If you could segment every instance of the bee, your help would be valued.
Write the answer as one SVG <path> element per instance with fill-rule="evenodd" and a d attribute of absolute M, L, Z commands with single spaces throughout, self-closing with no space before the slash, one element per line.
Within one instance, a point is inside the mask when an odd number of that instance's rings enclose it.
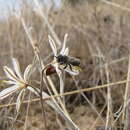
<path fill-rule="evenodd" d="M 63 55 L 59 54 L 61 55 L 55 56 L 57 60 L 57 62 L 61 65 L 65 65 L 63 69 L 66 69 L 69 65 L 70 70 L 73 71 L 72 68 L 72 66 L 76 67 L 80 67 L 80 60 L 76 58 L 64 55 Z"/>
<path fill-rule="evenodd" d="M 56 62 L 54 62 L 54 63 L 58 63 L 62 69 L 66 69 L 69 65 L 69 69 L 72 70 L 68 72 L 73 72 L 77 71 L 75 72 L 82 71 L 82 69 L 80 67 L 80 60 L 76 58 L 64 55 L 61 55 L 61 54 L 57 56 L 53 56 L 56 58 Z M 48 76 L 56 73 L 56 70 L 54 66 L 53 66 L 53 62 L 49 64 L 48 64 L 44 67 L 43 71 L 47 77 Z M 59 69 L 61 69 L 60 67 Z"/>

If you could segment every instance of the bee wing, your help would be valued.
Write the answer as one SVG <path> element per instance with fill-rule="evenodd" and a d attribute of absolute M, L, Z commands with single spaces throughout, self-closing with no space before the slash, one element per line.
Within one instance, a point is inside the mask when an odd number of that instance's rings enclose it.
<path fill-rule="evenodd" d="M 68 34 L 65 34 L 64 39 L 63 45 L 61 50 L 60 53 L 60 54 L 64 55 L 64 53 L 66 49 L 66 45 Z"/>
<path fill-rule="evenodd" d="M 48 35 L 50 45 L 55 56 L 57 56 L 57 50 L 54 40 L 50 37 L 52 36 Z"/>
<path fill-rule="evenodd" d="M 66 48 L 63 54 L 64 55 L 68 56 L 69 52 L 69 50 L 70 49 Z"/>

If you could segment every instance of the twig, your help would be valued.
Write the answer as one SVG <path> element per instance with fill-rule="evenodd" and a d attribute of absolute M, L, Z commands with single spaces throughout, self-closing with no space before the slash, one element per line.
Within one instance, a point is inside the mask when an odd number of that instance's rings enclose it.
<path fill-rule="evenodd" d="M 111 99 L 111 90 L 109 86 L 107 87 L 107 112 L 106 123 L 105 130 L 107 130 L 110 120 L 111 114 L 111 106 L 112 108 L 111 104 L 112 106 Z M 109 73 L 108 66 L 106 63 L 106 69 L 105 67 L 107 80 L 108 85 L 109 85 Z"/>
<path fill-rule="evenodd" d="M 97 114 L 100 119 L 101 120 L 103 120 L 101 121 L 105 123 L 103 119 L 99 113 L 96 109 L 96 107 L 94 106 L 95 105 L 91 103 L 91 102 L 83 92 L 81 92 L 81 94 L 88 103 L 95 113 Z M 77 86 L 77 89 L 80 90 L 81 88 L 81 87 L 76 80 L 74 76 L 72 77 L 74 81 L 76 86 Z"/>
<path fill-rule="evenodd" d="M 28 103 L 27 106 L 26 118 L 25 119 L 24 130 L 28 129 L 27 128 L 27 123 L 29 111 L 30 103 Z M 31 98 L 31 92 L 29 92 L 29 101 Z"/>
<path fill-rule="evenodd" d="M 58 98 L 58 97 L 71 95 L 83 92 L 87 92 L 92 91 L 103 88 L 112 87 L 114 87 L 114 85 L 119 85 L 127 83 L 125 82 L 130 82 L 130 80 L 122 80 L 124 81 L 120 81 L 116 82 L 103 85 L 93 87 L 89 88 L 88 88 L 77 90 L 72 91 L 63 93 L 64 94 L 53 95 L 46 97 L 48 98 L 44 98 L 41 100 L 45 101 L 48 100 L 52 100 L 52 98 Z M 36 98 L 31 100 L 30 101 L 26 100 L 21 103 L 24 103 L 33 102 L 40 101 L 40 98 Z M 8 104 L 0 105 L 0 108 L 13 106 L 17 104 L 15 103 L 11 103 L 13 104 Z"/>
<path fill-rule="evenodd" d="M 27 35 L 28 39 L 29 39 L 32 46 L 34 50 L 35 55 L 37 58 L 41 68 L 40 69 L 41 71 L 42 67 L 42 63 L 41 59 L 39 55 L 39 49 L 37 45 L 37 40 L 34 38 L 32 36 L 28 29 L 26 23 L 25 25 L 25 21 L 21 16 L 21 21 L 24 29 Z M 45 126 L 44 125 L 44 130 L 46 130 L 47 126 L 46 128 L 46 117 L 45 110 L 42 100 L 43 96 L 42 98 L 43 85 L 42 87 L 43 83 L 43 80 L 41 72 L 40 73 L 41 80 L 40 89 L 40 94 L 38 91 L 38 93 L 40 97 L 41 105 L 42 109 L 42 113 Z"/>
<path fill-rule="evenodd" d="M 126 130 L 130 129 L 130 107 L 129 109 L 127 102 L 128 104 L 128 100 L 130 97 L 130 85 L 128 81 L 129 81 L 130 77 L 130 56 L 129 54 L 129 58 L 128 69 L 127 78 L 126 87 L 124 101 L 124 110 L 125 110 L 123 114 L 123 119 L 125 119 L 124 122 L 125 120 L 124 125 L 124 130 Z"/>
<path fill-rule="evenodd" d="M 98 116 L 91 127 L 90 130 L 93 130 L 95 125 L 97 122 L 99 118 L 99 116 Z M 101 115 L 103 112 L 107 105 L 106 103 L 101 110 L 99 114 Z"/>
<path fill-rule="evenodd" d="M 52 27 L 48 21 L 48 20 L 44 13 L 43 12 L 41 7 L 38 1 L 39 0 L 34 0 L 34 2 L 37 7 L 39 11 L 39 13 L 43 19 L 43 20 L 49 29 L 52 35 L 56 41 L 56 42 L 60 47 L 61 43 L 55 32 Z"/>
<path fill-rule="evenodd" d="M 116 7 L 125 11 L 126 11 L 130 12 L 130 8 L 125 7 L 113 2 L 111 2 L 107 0 L 101 0 L 103 3 Z"/>
<path fill-rule="evenodd" d="M 21 21 L 25 31 L 27 35 L 34 50 L 34 52 L 39 62 L 41 69 L 40 67 L 41 81 L 40 87 L 41 89 L 41 95 L 40 93 L 41 100 L 42 102 L 42 93 L 43 87 L 42 89 L 43 82 L 43 80 L 46 86 L 48 90 L 49 88 L 45 78 L 42 74 L 42 69 L 45 67 L 43 63 L 39 54 L 39 50 L 36 39 L 33 38 L 30 33 L 28 29 L 26 24 L 25 23 L 24 19 L 21 17 Z M 55 95 L 58 95 L 58 93 L 50 77 L 48 75 L 47 80 L 53 91 Z M 59 97 L 58 100 L 63 110 L 68 118 L 70 119 L 70 117 L 66 109 L 64 104 L 63 104 L 61 99 Z M 55 100 L 55 99 L 52 100 L 56 103 L 57 103 Z M 43 111 L 43 112 L 45 116 L 44 109 Z M 43 109 L 43 104 L 41 104 L 42 106 Z"/>

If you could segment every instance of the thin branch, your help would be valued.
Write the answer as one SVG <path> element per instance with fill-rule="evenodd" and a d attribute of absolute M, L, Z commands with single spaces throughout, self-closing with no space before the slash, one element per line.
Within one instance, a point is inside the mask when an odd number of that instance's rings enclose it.
<path fill-rule="evenodd" d="M 111 115 L 112 104 L 111 99 L 112 101 L 111 96 L 111 90 L 109 86 L 107 88 L 107 112 L 106 123 L 105 130 L 109 129 L 108 128 L 109 122 L 112 122 L 110 121 Z M 109 84 L 109 71 L 108 66 L 106 63 L 106 68 L 105 66 L 107 80 L 108 86 Z"/>
<path fill-rule="evenodd" d="M 107 0 L 100 0 L 104 3 L 110 5 L 123 10 L 126 11 L 130 12 L 130 8 L 125 7 L 113 2 L 111 2 Z"/>
<path fill-rule="evenodd" d="M 130 98 L 130 86 L 129 82 L 127 82 L 126 83 L 125 95 L 124 100 L 124 110 L 125 110 L 123 114 L 123 118 L 125 119 L 124 122 L 125 120 L 124 125 L 124 130 L 126 130 L 130 129 L 130 111 L 128 103 L 128 99 Z M 129 56 L 129 60 L 128 67 L 127 80 L 128 81 L 129 81 L 130 77 L 130 54 Z"/>
<path fill-rule="evenodd" d="M 88 88 L 77 90 L 72 91 L 63 93 L 64 94 L 61 94 L 49 96 L 47 98 L 43 98 L 43 101 L 50 100 L 52 100 L 54 98 L 58 98 L 58 97 L 71 95 L 83 92 L 87 92 L 92 91 L 103 88 L 112 87 L 116 86 L 114 85 L 119 85 L 127 83 L 125 82 L 130 82 L 130 80 L 123 80 L 121 81 L 120 81 L 112 83 L 102 85 L 98 86 L 94 86 L 90 88 Z M 36 99 L 32 99 L 31 101 L 26 100 L 21 103 L 24 103 L 33 102 L 40 101 L 40 98 L 34 98 Z M 13 104 L 8 104 L 0 105 L 0 108 L 13 106 L 17 104 L 15 103 L 11 103 Z"/>
<path fill-rule="evenodd" d="M 43 20 L 49 29 L 52 35 L 56 41 L 56 43 L 60 46 L 61 45 L 61 41 L 59 39 L 57 35 L 50 24 L 47 18 L 43 12 L 41 6 L 38 1 L 39 0 L 34 0 L 34 2 L 37 7 L 39 11 L 39 13 L 43 19 Z"/>

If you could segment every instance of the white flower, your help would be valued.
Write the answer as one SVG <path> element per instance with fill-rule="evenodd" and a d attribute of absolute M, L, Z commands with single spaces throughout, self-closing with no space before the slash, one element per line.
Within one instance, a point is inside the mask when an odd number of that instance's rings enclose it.
<path fill-rule="evenodd" d="M 4 66 L 4 70 L 7 77 L 8 77 L 8 81 L 5 82 L 9 85 L 10 85 L 10 87 L 5 89 L 4 90 L 0 92 L 0 100 L 1 100 L 7 97 L 17 91 L 20 91 L 18 96 L 17 98 L 16 105 L 16 109 L 18 113 L 20 108 L 21 102 L 22 101 L 24 97 L 25 91 L 27 89 L 34 93 L 38 96 L 39 96 L 40 90 L 38 88 L 34 88 L 29 85 L 29 79 L 33 71 L 33 67 L 32 65 L 28 65 L 26 69 L 25 70 L 23 76 L 21 73 L 19 64 L 17 60 L 13 58 L 13 61 L 14 71 L 9 68 L 6 66 Z M 60 107 L 54 99 L 53 97 L 52 100 L 46 100 L 45 102 L 49 105 L 58 113 L 66 120 L 72 129 L 79 130 L 79 129 L 70 118 L 66 114 Z M 44 98 L 48 98 L 50 96 L 47 93 L 43 92 L 42 93 L 43 100 Z"/>
<path fill-rule="evenodd" d="M 69 59 L 68 53 L 69 55 L 69 50 L 67 46 L 66 48 L 67 36 L 69 35 L 65 34 L 64 39 L 63 45 L 59 53 L 58 52 L 56 45 L 54 41 L 51 37 L 52 36 L 48 36 L 50 45 L 52 50 L 54 54 L 54 58 L 52 62 L 46 66 L 43 70 L 43 73 L 44 71 L 46 75 L 49 70 L 50 72 L 48 73 L 52 73 L 56 71 L 59 77 L 60 81 L 60 93 L 63 93 L 64 91 L 64 75 L 63 71 L 65 71 L 72 75 L 78 75 L 79 73 L 79 69 L 75 68 L 79 66 L 74 66 L 68 63 L 68 57 Z"/>
<path fill-rule="evenodd" d="M 33 88 L 28 84 L 29 79 L 31 74 L 32 66 L 33 65 L 28 65 L 26 69 L 25 70 L 23 75 L 21 74 L 20 67 L 18 61 L 14 58 L 12 59 L 13 63 L 14 71 L 9 68 L 10 67 L 4 66 L 4 71 L 8 79 L 8 80 L 4 82 L 7 83 L 9 86 L 10 84 L 10 87 L 5 89 L 4 90 L 0 92 L 0 100 L 1 100 L 7 97 L 17 91 L 20 91 L 18 96 L 17 98 L 16 105 L 16 109 L 18 113 L 21 103 L 21 102 L 24 97 L 25 90 L 28 89 L 29 89 L 31 92 Z"/>
<path fill-rule="evenodd" d="M 56 45 L 54 41 L 51 37 L 52 36 L 48 36 L 50 45 L 52 50 L 54 54 L 54 59 L 52 63 L 50 64 L 53 65 L 55 68 L 57 73 L 61 73 L 61 70 L 65 70 L 67 72 L 72 75 L 78 75 L 79 73 L 79 69 L 74 66 L 72 66 L 71 65 L 72 69 L 70 67 L 70 66 L 69 66 L 65 68 L 65 66 L 63 63 L 61 66 L 61 64 L 57 62 L 57 58 L 59 55 L 64 56 L 68 56 L 69 52 L 68 46 L 66 49 L 67 36 L 69 35 L 65 34 L 64 39 L 63 45 L 61 50 L 58 54 L 58 51 Z"/>

